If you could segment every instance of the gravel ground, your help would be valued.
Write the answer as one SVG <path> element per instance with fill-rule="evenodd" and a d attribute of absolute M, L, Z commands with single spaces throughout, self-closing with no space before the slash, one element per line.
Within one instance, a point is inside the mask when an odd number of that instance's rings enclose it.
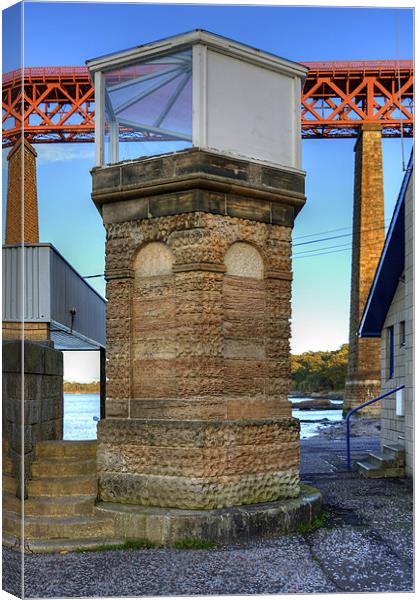
<path fill-rule="evenodd" d="M 187 550 L 157 549 L 25 556 L 25 597 L 80 597 L 257 594 L 392 591 L 413 591 L 412 562 L 412 492 L 409 479 L 367 480 L 345 470 L 345 443 L 342 438 L 334 439 L 321 435 L 301 442 L 302 480 L 316 486 L 322 491 L 328 516 L 325 527 L 309 533 L 288 535 L 280 538 L 218 548 L 214 550 Z M 13 593 L 19 592 L 20 555 L 4 548 L 3 557 L 4 588 Z M 356 437 L 351 445 L 355 461 L 366 455 L 367 450 L 377 448 L 379 443 L 377 438 Z"/>

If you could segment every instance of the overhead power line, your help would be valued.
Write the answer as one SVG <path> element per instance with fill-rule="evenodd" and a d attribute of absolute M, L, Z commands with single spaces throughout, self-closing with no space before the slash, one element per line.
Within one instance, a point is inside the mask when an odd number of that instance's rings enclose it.
<path fill-rule="evenodd" d="M 330 240 L 343 238 L 347 237 L 351 237 L 354 233 L 350 233 L 346 234 L 342 234 L 337 236 L 332 236 L 321 238 L 319 238 L 315 240 L 305 241 L 307 242 L 292 243 L 292 247 L 311 244 L 316 243 L 323 241 L 328 241 Z M 379 227 L 370 229 L 362 230 L 361 229 L 360 233 L 364 233 L 381 230 L 384 227 Z"/>
<path fill-rule="evenodd" d="M 321 252 L 313 254 L 296 256 L 292 256 L 292 259 L 307 258 L 309 258 L 323 255 L 328 254 L 334 254 L 340 252 L 351 250 L 351 245 L 350 247 L 341 249 L 342 250 L 336 250 L 324 252 Z"/>
<path fill-rule="evenodd" d="M 338 231 L 343 231 L 348 229 L 352 229 L 352 226 L 349 226 L 345 227 L 329 230 L 318 232 L 313 233 L 311 234 L 307 234 L 299 236 L 294 237 L 295 240 L 302 239 L 309 237 L 312 237 L 316 235 L 321 235 L 330 233 L 334 233 Z"/>
<path fill-rule="evenodd" d="M 326 250 L 330 250 L 338 248 L 342 248 L 347 247 L 351 248 L 353 246 L 347 242 L 345 244 L 329 246 L 325 246 L 320 248 L 307 250 L 306 251 L 302 251 L 295 254 L 293 256 L 297 257 L 298 256 L 304 255 L 315 252 L 320 252 Z"/>

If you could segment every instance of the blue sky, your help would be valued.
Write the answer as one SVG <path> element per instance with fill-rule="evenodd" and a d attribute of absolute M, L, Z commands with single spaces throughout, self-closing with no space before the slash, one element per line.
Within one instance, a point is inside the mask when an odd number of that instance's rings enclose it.
<path fill-rule="evenodd" d="M 26 66 L 82 65 L 87 59 L 193 29 L 203 28 L 296 61 L 396 59 L 397 55 L 397 21 L 399 32 L 398 58 L 413 58 L 413 14 L 411 9 L 253 6 L 179 5 L 140 5 L 126 4 L 27 2 L 25 6 L 25 49 L 24 62 Z M 89 171 L 93 163 L 93 144 L 51 144 L 35 146 L 38 152 L 38 185 L 41 240 L 53 243 L 83 275 L 103 272 L 105 238 L 101 220 L 90 198 L 91 183 Z M 292 347 L 293 352 L 335 348 L 347 341 L 348 324 L 351 251 L 346 250 L 331 254 L 294 260 Z M 294 234 L 295 244 L 300 236 L 340 228 L 348 228 L 341 233 L 350 233 L 352 220 L 354 140 L 303 140 L 303 167 L 307 172 L 306 185 L 307 203 L 297 219 Z M 383 140 L 386 221 L 389 221 L 402 179 L 400 139 Z M 12 50 L 3 54 L 3 73 L 19 67 L 19 56 L 16 50 L 16 7 L 6 10 L 3 47 Z M 349 241 L 351 237 L 298 249 L 320 248 Z M 104 292 L 103 280 L 92 280 L 99 291 Z M 406 161 L 412 140 L 405 140 Z"/>

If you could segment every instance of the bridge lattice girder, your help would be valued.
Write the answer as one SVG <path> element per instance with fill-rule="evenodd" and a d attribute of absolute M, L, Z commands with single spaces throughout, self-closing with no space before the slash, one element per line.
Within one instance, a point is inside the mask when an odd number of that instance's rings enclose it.
<path fill-rule="evenodd" d="M 302 138 L 356 137 L 359 129 L 363 123 L 376 123 L 382 125 L 383 136 L 394 137 L 401 135 L 401 128 L 404 136 L 413 136 L 413 90 L 414 84 L 413 61 L 314 62 L 304 63 L 310 69 L 302 91 Z M 35 67 L 22 70 L 17 70 L 4 75 L 2 96 L 3 116 L 3 147 L 12 146 L 23 131 L 26 138 L 33 143 L 81 142 L 92 142 L 94 138 L 94 90 L 86 67 Z M 122 132 L 122 139 L 131 139 L 136 135 L 142 140 L 153 139 L 153 134 Z"/>

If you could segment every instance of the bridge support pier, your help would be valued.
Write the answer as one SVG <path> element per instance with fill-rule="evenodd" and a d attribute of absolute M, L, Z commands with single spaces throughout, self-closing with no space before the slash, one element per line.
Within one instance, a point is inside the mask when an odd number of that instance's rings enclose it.
<path fill-rule="evenodd" d="M 38 209 L 36 179 L 36 160 L 37 154 L 34 148 L 24 137 L 17 141 L 7 157 L 9 164 L 7 191 L 7 201 L 5 242 L 7 244 L 35 243 L 39 243 Z"/>
<path fill-rule="evenodd" d="M 361 318 L 384 243 L 384 201 L 381 125 L 364 124 L 355 146 L 355 164 L 352 261 L 349 346 L 349 358 L 345 389 L 344 414 L 354 407 L 379 395 L 380 391 L 380 340 L 373 338 L 359 338 L 357 334 Z M 359 411 L 364 415 L 378 415 L 380 408 L 379 402 Z"/>

